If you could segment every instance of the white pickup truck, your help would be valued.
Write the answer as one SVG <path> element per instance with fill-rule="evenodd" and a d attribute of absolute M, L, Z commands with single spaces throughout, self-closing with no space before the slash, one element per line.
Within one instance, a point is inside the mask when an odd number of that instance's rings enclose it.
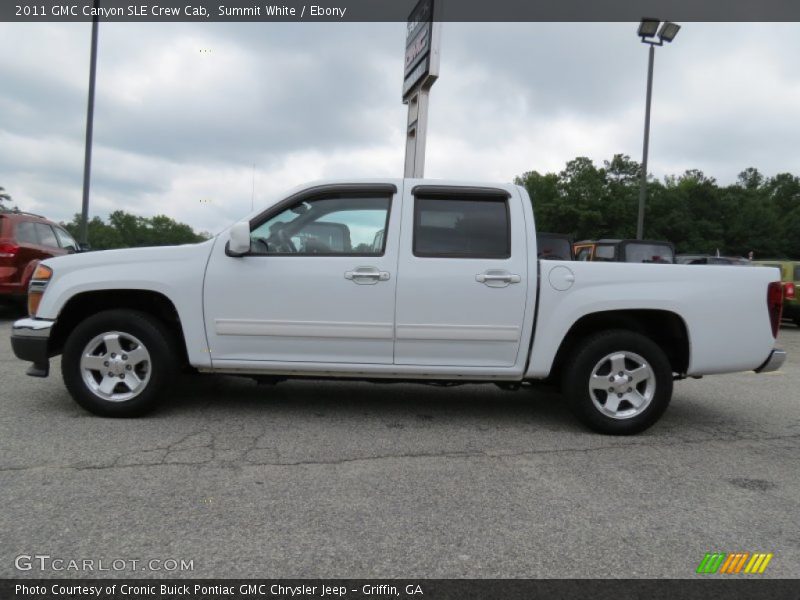
<path fill-rule="evenodd" d="M 558 384 L 576 415 L 590 428 L 610 434 L 635 434 L 653 424 L 669 405 L 675 378 L 750 370 L 764 372 L 780 368 L 786 353 L 774 347 L 782 309 L 781 282 L 775 269 L 537 260 L 534 209 L 525 189 L 512 185 L 405 179 L 318 183 L 295 190 L 210 240 L 196 245 L 106 251 L 64 256 L 41 262 L 29 287 L 29 317 L 13 324 L 12 344 L 17 357 L 33 362 L 29 375 L 47 376 L 50 357 L 62 353 L 62 377 L 73 398 L 88 411 L 107 416 L 135 416 L 152 409 L 183 364 L 205 373 L 240 374 L 270 381 L 293 377 L 385 379 L 443 383 L 491 382 L 511 388 L 542 380 Z"/>

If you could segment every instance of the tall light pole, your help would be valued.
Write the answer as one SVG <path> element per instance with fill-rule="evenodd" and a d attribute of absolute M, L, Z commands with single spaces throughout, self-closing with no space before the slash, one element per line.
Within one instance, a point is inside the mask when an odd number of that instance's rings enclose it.
<path fill-rule="evenodd" d="M 646 187 L 647 183 L 650 121 L 655 46 L 662 46 L 664 42 L 671 43 L 680 29 L 680 25 L 667 21 L 663 23 L 658 19 L 643 18 L 637 32 L 642 42 L 650 46 L 649 51 L 645 119 L 643 149 L 643 156 L 641 166 L 641 173 L 637 227 L 637 239 L 643 239 L 644 231 L 644 217 L 647 193 Z"/>
<path fill-rule="evenodd" d="M 98 28 L 98 17 L 93 15 L 91 40 L 90 61 L 89 86 L 88 92 L 84 166 L 81 218 L 79 236 L 79 241 L 84 244 L 88 244 L 88 222 L 89 196 L 91 173 L 91 163 L 93 132 L 93 124 L 95 89 Z M 98 15 L 99 0 L 94 0 L 94 14 Z"/>

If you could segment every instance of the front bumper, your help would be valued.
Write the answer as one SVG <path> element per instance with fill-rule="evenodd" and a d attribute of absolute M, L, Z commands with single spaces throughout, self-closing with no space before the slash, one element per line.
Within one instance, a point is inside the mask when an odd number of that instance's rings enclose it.
<path fill-rule="evenodd" d="M 49 373 L 49 343 L 50 333 L 55 322 L 49 320 L 26 318 L 15 322 L 12 327 L 11 343 L 13 352 L 20 359 L 34 363 L 27 371 L 28 376 L 46 377 Z"/>
<path fill-rule="evenodd" d="M 778 370 L 784 363 L 787 355 L 785 350 L 779 349 L 773 349 L 765 362 L 759 367 L 755 369 L 755 372 L 760 373 L 772 372 Z"/>

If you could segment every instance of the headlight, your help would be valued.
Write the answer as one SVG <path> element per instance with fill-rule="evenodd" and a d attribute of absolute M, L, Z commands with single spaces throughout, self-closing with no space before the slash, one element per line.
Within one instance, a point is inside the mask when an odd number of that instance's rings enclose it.
<path fill-rule="evenodd" d="M 46 287 L 52 276 L 53 272 L 51 268 L 40 264 L 37 267 L 31 279 L 28 290 L 28 311 L 30 317 L 35 317 L 37 312 Z"/>

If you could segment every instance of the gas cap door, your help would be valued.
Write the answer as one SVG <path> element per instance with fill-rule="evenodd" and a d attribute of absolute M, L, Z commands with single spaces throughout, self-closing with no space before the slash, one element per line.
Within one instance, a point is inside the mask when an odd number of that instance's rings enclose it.
<path fill-rule="evenodd" d="M 574 274 L 567 266 L 560 265 L 553 268 L 549 273 L 548 279 L 552 288 L 558 291 L 565 291 L 571 288 L 575 280 Z"/>

